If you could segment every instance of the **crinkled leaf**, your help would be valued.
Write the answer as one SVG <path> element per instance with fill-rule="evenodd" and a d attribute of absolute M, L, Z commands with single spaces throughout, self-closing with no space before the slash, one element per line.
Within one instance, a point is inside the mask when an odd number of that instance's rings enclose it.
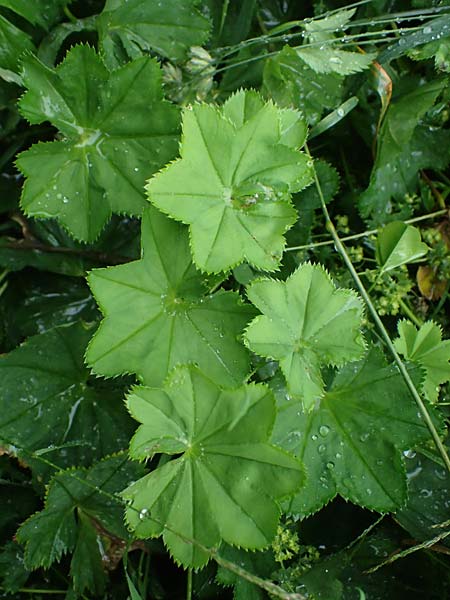
<path fill-rule="evenodd" d="M 293 148 L 304 141 L 304 127 L 297 128 L 296 124 L 300 119 L 298 113 L 280 110 L 271 103 L 258 104 L 254 94 L 240 91 L 221 108 L 197 104 L 183 112 L 183 138 L 180 158 L 150 180 L 147 187 L 151 202 L 161 210 L 176 219 L 190 225 L 191 244 L 194 261 L 203 270 L 210 272 L 224 271 L 246 260 L 258 268 L 271 271 L 278 267 L 285 242 L 283 235 L 296 220 L 296 213 L 290 202 L 290 194 L 301 189 L 312 181 L 312 172 L 307 156 Z"/>
<path fill-rule="evenodd" d="M 29 216 L 58 219 L 75 237 L 86 241 L 96 239 L 112 213 L 140 215 L 145 204 L 143 186 L 146 179 L 173 157 L 176 151 L 178 123 L 178 110 L 162 99 L 161 72 L 157 62 L 149 58 L 140 58 L 110 73 L 96 52 L 88 46 L 76 46 L 70 50 L 64 61 L 53 70 L 31 55 L 23 62 L 23 79 L 28 90 L 20 101 L 21 113 L 32 123 L 49 121 L 62 132 L 63 140 L 37 144 L 18 156 L 17 165 L 27 177 L 22 196 L 22 207 Z"/>
<path fill-rule="evenodd" d="M 388 224 L 378 232 L 376 251 L 376 259 L 383 273 L 395 269 L 400 266 L 413 261 L 425 255 L 428 251 L 428 246 L 421 241 L 421 237 L 420 230 L 412 226 L 400 221 L 395 221 Z"/>
<path fill-rule="evenodd" d="M 213 295 L 206 295 L 201 275 L 194 267 L 190 253 L 186 228 L 150 207 L 144 214 L 142 225 L 143 259 L 125 265 L 91 271 L 88 281 L 105 317 L 88 348 L 87 360 L 97 374 L 112 376 L 124 373 L 136 373 L 146 385 L 160 385 L 174 365 L 193 362 L 217 381 L 225 385 L 238 385 L 243 381 L 249 370 L 248 353 L 237 338 L 254 313 L 251 307 L 243 304 L 237 293 L 220 291 Z"/>
<path fill-rule="evenodd" d="M 71 469 L 58 473 L 52 480 L 47 493 L 44 509 L 30 517 L 19 529 L 17 535 L 18 541 L 25 545 L 25 564 L 29 569 L 48 568 L 65 554 L 73 552 L 71 567 L 71 574 L 75 591 L 80 592 L 87 588 L 96 593 L 101 592 L 105 582 L 106 575 L 101 568 L 103 543 L 108 534 L 126 541 L 130 538 L 123 523 L 123 505 L 117 495 L 125 486 L 143 474 L 143 467 L 127 460 L 124 453 L 104 459 L 88 470 Z"/>
<path fill-rule="evenodd" d="M 191 46 L 200 46 L 207 40 L 210 30 L 210 20 L 196 9 L 197 0 L 165 0 L 161 2 L 142 0 L 129 0 L 125 3 L 121 0 L 107 0 L 104 8 L 97 20 L 100 42 L 108 63 L 114 65 L 123 61 L 123 49 L 129 57 L 134 58 L 145 52 L 154 51 L 171 60 L 182 60 Z"/>
<path fill-rule="evenodd" d="M 376 56 L 374 53 L 368 53 L 362 54 L 355 52 L 345 51 L 332 47 L 327 48 L 309 47 L 304 48 L 300 47 L 295 49 L 298 56 L 314 71 L 319 74 L 334 73 L 345 76 L 359 72 L 368 68 Z"/>
<path fill-rule="evenodd" d="M 273 435 L 274 442 L 295 453 L 305 464 L 308 475 L 306 486 L 294 498 L 288 508 L 290 512 L 305 516 L 317 511 L 337 494 L 359 505 L 382 512 L 397 510 L 406 501 L 406 480 L 402 452 L 417 443 L 429 439 L 429 433 L 405 384 L 402 377 L 394 366 L 388 366 L 377 350 L 373 350 L 360 363 L 344 366 L 335 378 L 330 388 L 315 409 L 308 413 L 302 411 L 301 405 L 280 394 L 279 411 Z M 417 379 L 417 371 L 412 371 L 412 376 Z M 435 423 L 440 422 L 436 416 Z"/>
<path fill-rule="evenodd" d="M 302 466 L 293 457 L 268 442 L 275 414 L 274 398 L 270 389 L 261 384 L 246 385 L 232 390 L 223 390 L 193 367 L 180 367 L 174 371 L 163 389 L 135 388 L 128 398 L 128 407 L 132 415 L 142 423 L 131 442 L 130 455 L 142 460 L 158 452 L 181 455 L 130 486 L 122 495 L 131 502 L 126 512 L 126 519 L 138 537 L 152 537 L 161 535 L 175 559 L 186 566 L 200 567 L 208 561 L 209 555 L 201 546 L 211 548 L 217 546 L 222 539 L 230 544 L 254 549 L 268 546 L 275 533 L 280 511 L 275 499 L 292 494 L 303 482 Z"/>
<path fill-rule="evenodd" d="M 445 80 L 435 80 L 422 85 L 392 101 L 387 111 L 378 139 L 377 155 L 371 175 L 369 187 L 362 195 L 359 204 L 362 215 L 366 218 L 370 217 L 374 223 L 381 224 L 387 221 L 392 210 L 391 199 L 401 199 L 408 193 L 413 192 L 419 169 L 428 167 L 437 168 L 444 168 L 450 157 L 450 152 L 446 150 L 449 139 L 445 132 L 430 130 L 427 126 L 422 129 L 419 124 L 426 111 L 431 108 L 445 85 Z"/>
<path fill-rule="evenodd" d="M 442 340 L 442 332 L 439 326 L 431 321 L 424 323 L 419 330 L 410 322 L 404 320 L 399 322 L 398 329 L 399 337 L 394 342 L 397 351 L 408 360 L 416 363 L 424 369 L 426 375 L 423 384 L 424 393 L 430 402 L 437 402 L 440 385 L 450 380 L 450 340 Z"/>
<path fill-rule="evenodd" d="M 260 279 L 251 283 L 247 290 L 248 298 L 263 314 L 252 321 L 246 331 L 245 340 L 250 349 L 262 356 L 277 360 L 286 378 L 289 393 L 301 399 L 306 409 L 311 409 L 325 391 L 320 368 L 326 365 L 338 365 L 360 358 L 365 348 L 364 341 L 360 331 L 363 309 L 361 301 L 352 290 L 336 289 L 327 273 L 320 267 L 308 263 L 300 266 L 285 282 L 268 279 Z"/>
<path fill-rule="evenodd" d="M 18 28 L 0 14 L 0 68 L 9 70 L 13 72 L 17 72 L 19 59 L 23 53 L 27 51 L 32 52 L 34 49 L 34 45 L 29 35 Z"/>
<path fill-rule="evenodd" d="M 263 87 L 265 93 L 281 106 L 292 106 L 302 111 L 308 124 L 313 125 L 319 121 L 325 111 L 337 108 L 342 103 L 343 83 L 343 77 L 335 73 L 317 73 L 301 59 L 294 48 L 287 46 L 274 57 L 267 60 L 264 70 Z"/>
<path fill-rule="evenodd" d="M 433 538 L 446 530 L 438 526 L 448 521 L 450 513 L 450 476 L 447 470 L 433 456 L 428 457 L 420 451 L 416 453 L 410 449 L 406 454 L 406 465 L 408 477 L 408 490 L 409 496 L 406 505 L 396 513 L 396 518 L 400 523 L 415 539 L 422 541 Z M 448 538 L 443 544 L 449 545 Z"/>
<path fill-rule="evenodd" d="M 25 461 L 37 470 L 48 467 L 39 465 L 39 460 L 30 458 L 29 451 L 50 453 L 48 459 L 62 466 L 91 464 L 92 460 L 123 448 L 127 445 L 131 431 L 131 424 L 119 401 L 121 390 L 115 391 L 113 387 L 102 389 L 88 380 L 89 373 L 82 361 L 85 349 L 92 332 L 79 324 L 58 327 L 29 339 L 19 348 L 0 358 L 0 439 L 4 445 L 12 445 Z"/>

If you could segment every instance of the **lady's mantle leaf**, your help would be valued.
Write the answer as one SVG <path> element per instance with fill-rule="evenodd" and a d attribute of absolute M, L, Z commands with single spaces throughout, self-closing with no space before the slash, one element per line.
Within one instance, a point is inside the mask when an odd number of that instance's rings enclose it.
<path fill-rule="evenodd" d="M 70 50 L 63 62 L 54 69 L 50 69 L 33 56 L 26 57 L 23 64 L 23 78 L 28 90 L 20 101 L 21 113 L 32 123 L 50 121 L 64 136 L 62 141 L 37 144 L 19 156 L 17 165 L 28 178 L 23 189 L 22 206 L 27 214 L 32 216 L 57 218 L 75 237 L 85 241 L 95 240 L 112 213 L 140 215 L 145 204 L 143 186 L 146 179 L 173 157 L 176 151 L 178 120 L 178 110 L 162 99 L 161 72 L 157 62 L 149 58 L 140 58 L 112 72 L 108 71 L 100 58 L 91 47 L 77 46 Z"/>
<path fill-rule="evenodd" d="M 446 340 L 442 341 L 442 333 L 440 327 L 431 321 L 425 323 L 418 331 L 412 323 L 404 320 L 398 323 L 398 327 L 399 337 L 394 342 L 397 351 L 407 359 L 418 364 L 425 370 L 426 375 L 423 385 L 424 392 L 429 401 L 433 402 L 437 401 L 439 390 L 439 385 L 450 380 L 450 340 Z"/>
<path fill-rule="evenodd" d="M 389 271 L 423 256 L 428 252 L 428 246 L 421 241 L 420 231 L 416 228 L 400 221 L 396 221 L 388 224 L 380 230 L 377 241 L 376 254 L 377 261 L 380 266 L 383 273 Z"/>
<path fill-rule="evenodd" d="M 107 533 L 119 539 L 127 540 L 129 535 L 123 524 L 123 507 L 119 498 L 115 499 L 114 495 L 121 491 L 129 483 L 143 474 L 143 468 L 127 460 L 123 453 L 101 461 L 88 470 L 71 469 L 58 473 L 53 479 L 49 487 L 44 509 L 31 517 L 19 528 L 17 535 L 19 542 L 26 545 L 25 562 L 28 569 L 46 568 L 69 552 L 73 552 L 71 564 L 71 575 L 75 591 L 80 592 L 87 588 L 100 595 L 107 579 L 101 562 L 106 550 Z"/>
<path fill-rule="evenodd" d="M 147 188 L 151 202 L 170 216 L 189 225 L 194 262 L 204 271 L 215 272 L 226 270 L 245 260 L 260 269 L 272 271 L 279 265 L 285 242 L 283 235 L 296 220 L 296 213 L 290 202 L 290 194 L 304 188 L 312 179 L 312 172 L 305 154 L 299 152 L 294 148 L 303 143 L 305 127 L 299 128 L 297 136 L 288 134 L 285 129 L 289 120 L 290 133 L 297 130 L 292 121 L 300 121 L 300 115 L 294 111 L 282 111 L 271 103 L 263 104 L 256 93 L 239 92 L 220 108 L 198 104 L 184 111 L 181 157 L 149 182 Z"/>
<path fill-rule="evenodd" d="M 302 399 L 305 408 L 310 409 L 323 394 L 324 388 L 320 367 L 327 365 L 337 365 L 360 358 L 365 347 L 360 330 L 363 308 L 361 300 L 350 290 L 336 289 L 328 275 L 321 267 L 303 263 L 285 282 L 268 279 L 262 279 L 252 282 L 247 290 L 248 299 L 264 314 L 254 319 L 246 331 L 245 340 L 250 349 L 260 355 L 280 361 L 280 366 L 286 378 L 289 393 Z"/>
<path fill-rule="evenodd" d="M 274 499 L 292 494 L 303 482 L 303 471 L 300 463 L 291 456 L 268 442 L 275 414 L 274 397 L 265 385 L 251 384 L 232 390 L 223 390 L 195 368 L 181 367 L 174 371 L 163 389 L 135 388 L 128 398 L 128 407 L 132 415 L 142 423 L 131 443 L 130 453 L 133 458 L 144 459 L 155 453 L 182 454 L 130 486 L 122 495 L 131 502 L 125 517 L 140 538 L 161 535 L 175 559 L 186 566 L 200 567 L 208 561 L 209 555 L 202 547 L 212 548 L 224 540 L 231 544 L 253 549 L 268 546 L 276 531 L 279 509 Z"/>
<path fill-rule="evenodd" d="M 126 373 L 136 373 L 146 385 L 160 385 L 174 365 L 195 362 L 201 369 L 223 385 L 240 385 L 248 372 L 249 364 L 247 352 L 237 338 L 254 313 L 252 308 L 243 304 L 237 293 L 221 291 L 213 295 L 205 295 L 200 274 L 193 265 L 189 249 L 187 231 L 183 226 L 172 221 L 154 209 L 150 207 L 144 214 L 142 225 L 143 259 L 125 265 L 91 271 L 88 281 L 105 317 L 88 348 L 87 360 L 97 374 L 111 376 Z"/>
<path fill-rule="evenodd" d="M 406 501 L 406 482 L 402 452 L 429 438 L 429 433 L 401 376 L 395 367 L 387 365 L 378 352 L 373 351 L 359 363 L 343 367 L 316 409 L 308 413 L 302 411 L 300 404 L 285 399 L 281 402 L 273 436 L 274 441 L 288 450 L 294 451 L 305 464 L 308 475 L 306 487 L 292 501 L 289 511 L 305 516 L 318 510 L 338 493 L 343 497 L 357 504 L 382 512 L 394 511 Z"/>
<path fill-rule="evenodd" d="M 26 462 L 37 469 L 43 469 L 38 461 L 31 460 L 27 451 L 52 452 L 49 459 L 62 466 L 91 464 L 92 460 L 126 447 L 132 430 L 132 424 L 119 402 L 120 394 L 112 388 L 101 391 L 88 384 L 89 373 L 83 362 L 83 356 L 92 332 L 79 324 L 55 328 L 45 333 L 30 338 L 21 346 L 0 359 L 0 443 L 13 445 Z"/>
<path fill-rule="evenodd" d="M 210 27 L 210 21 L 195 8 L 196 0 L 166 0 L 162 2 L 143 0 L 107 0 L 105 7 L 97 20 L 100 42 L 106 56 L 108 64 L 115 64 L 123 60 L 123 51 L 133 58 L 144 52 L 155 51 L 172 60 L 182 60 L 191 46 L 200 45 L 208 38 Z"/>

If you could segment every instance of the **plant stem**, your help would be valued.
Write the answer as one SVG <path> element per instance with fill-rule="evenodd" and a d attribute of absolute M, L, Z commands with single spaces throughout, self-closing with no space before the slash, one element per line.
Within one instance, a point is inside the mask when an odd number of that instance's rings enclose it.
<path fill-rule="evenodd" d="M 192 579 L 193 573 L 192 569 L 189 568 L 187 574 L 187 583 L 186 596 L 186 600 L 192 600 Z"/>
<path fill-rule="evenodd" d="M 422 327 L 423 323 L 414 313 L 405 301 L 401 299 L 398 300 L 398 301 L 403 313 L 418 327 Z"/>
<path fill-rule="evenodd" d="M 413 224 L 421 221 L 430 219 L 448 214 L 448 209 L 442 209 L 434 212 L 409 219 L 404 221 L 407 224 Z M 313 243 L 304 245 L 285 248 L 285 251 L 294 251 L 315 248 L 317 247 L 331 245 L 335 243 L 334 239 L 325 241 Z M 376 235 L 378 233 L 378 229 L 374 229 L 372 230 L 367 230 L 358 234 L 354 234 L 340 238 L 341 242 L 353 240 L 372 235 Z"/>
<path fill-rule="evenodd" d="M 329 214 L 318 177 L 315 168 L 313 168 L 315 184 L 319 195 L 325 220 L 326 227 L 333 239 L 336 248 L 340 254 L 369 310 L 373 319 L 401 374 L 417 405 L 448 471 L 450 472 L 450 459 L 428 412 L 426 407 L 415 386 L 383 323 L 374 306 L 369 295 L 366 290 L 334 226 Z M 307 145 L 305 144 L 306 151 L 311 161 L 313 160 Z"/>

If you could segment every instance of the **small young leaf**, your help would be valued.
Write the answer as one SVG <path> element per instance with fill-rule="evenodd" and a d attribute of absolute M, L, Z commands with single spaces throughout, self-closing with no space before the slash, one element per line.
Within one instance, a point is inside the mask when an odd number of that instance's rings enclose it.
<path fill-rule="evenodd" d="M 450 380 L 450 340 L 446 340 L 442 341 L 442 333 L 440 327 L 431 321 L 424 323 L 419 330 L 410 322 L 404 320 L 399 322 L 398 327 L 399 337 L 394 342 L 397 351 L 408 360 L 416 363 L 425 370 L 426 377 L 423 383 L 424 392 L 427 398 L 431 402 L 436 402 L 438 398 L 439 388 L 440 385 Z"/>
<path fill-rule="evenodd" d="M 123 522 L 123 506 L 119 499 L 114 497 L 128 484 L 143 474 L 143 468 L 136 463 L 129 462 L 123 453 L 101 461 L 88 470 L 71 469 L 58 473 L 53 479 L 48 490 L 44 509 L 29 518 L 19 529 L 17 535 L 18 541 L 26 546 L 25 555 L 25 563 L 28 569 L 48 568 L 68 552 L 74 552 L 71 567 L 71 574 L 75 591 L 80 593 L 87 588 L 97 594 L 101 593 L 105 583 L 106 575 L 103 571 L 101 551 L 102 538 L 94 523 L 98 522 L 104 531 L 119 539 L 128 540 L 129 536 Z"/>
<path fill-rule="evenodd" d="M 178 367 L 162 389 L 136 387 L 128 397 L 128 407 L 132 415 L 142 423 L 131 442 L 130 455 L 141 460 L 158 453 L 181 455 L 130 486 L 122 495 L 131 502 L 126 512 L 126 519 L 138 537 L 153 537 L 161 535 L 176 561 L 190 567 L 202 567 L 209 559 L 209 554 L 196 544 L 209 548 L 217 546 L 222 539 L 231 544 L 253 549 L 267 547 L 275 533 L 280 511 L 275 499 L 292 494 L 303 482 L 303 467 L 291 456 L 268 442 L 274 418 L 274 400 L 270 389 L 261 384 L 246 385 L 232 390 L 223 390 L 193 367 Z"/>
<path fill-rule="evenodd" d="M 333 47 L 325 48 L 304 48 L 300 47 L 295 49 L 298 56 L 314 71 L 319 74 L 334 73 L 343 76 L 354 74 L 368 68 L 377 54 L 371 53 L 362 54 L 355 52 L 344 51 Z"/>
<path fill-rule="evenodd" d="M 48 68 L 35 57 L 29 56 L 23 61 L 23 79 L 28 90 L 20 101 L 21 112 L 32 124 L 49 121 L 60 130 L 64 137 L 62 141 L 40 143 L 19 155 L 16 163 L 27 178 L 23 191 L 21 204 L 27 215 L 44 218 L 55 217 L 78 239 L 88 241 L 96 239 L 112 213 L 140 215 L 145 205 L 143 186 L 146 179 L 175 155 L 178 127 L 178 110 L 162 99 L 161 71 L 156 61 L 149 58 L 141 58 L 109 73 L 96 51 L 87 46 L 75 46 L 68 53 L 64 61 L 54 69 Z"/>
<path fill-rule="evenodd" d="M 318 510 L 337 494 L 359 505 L 382 512 L 397 510 L 406 501 L 406 480 L 401 452 L 429 438 L 429 433 L 401 376 L 395 367 L 386 365 L 385 360 L 378 351 L 373 350 L 359 363 L 343 367 L 314 411 L 301 413 L 299 403 L 285 399 L 283 394 L 272 440 L 286 449 L 295 452 L 304 463 L 308 474 L 306 485 L 294 498 L 289 506 L 289 512 L 306 516 Z M 417 369 L 411 374 L 417 379 Z M 439 422 L 439 418 L 434 416 L 435 422 Z"/>
<path fill-rule="evenodd" d="M 377 240 L 376 253 L 376 259 L 383 273 L 390 271 L 402 265 L 413 261 L 425 255 L 429 249 L 427 245 L 421 241 L 421 235 L 418 229 L 412 226 L 399 221 L 395 221 L 388 224 L 379 231 Z"/>
<path fill-rule="evenodd" d="M 278 267 L 285 242 L 283 235 L 295 221 L 296 213 L 290 202 L 290 195 L 312 182 L 312 171 L 307 156 L 291 147 L 293 141 L 286 133 L 287 113 L 268 103 L 255 110 L 254 93 L 247 99 L 247 93 L 242 91 L 235 95 L 221 108 L 198 104 L 185 111 L 183 117 L 183 138 L 180 158 L 150 180 L 147 189 L 151 202 L 168 215 L 189 225 L 194 262 L 204 271 L 214 272 L 224 271 L 246 260 L 257 268 L 272 271 Z M 300 141 L 303 136 L 300 132 L 293 137 Z M 294 111 L 295 122 L 299 119 L 298 114 Z"/>
<path fill-rule="evenodd" d="M 97 19 L 100 43 L 109 66 L 117 66 L 121 61 L 124 49 L 130 58 L 134 58 L 150 51 L 154 51 L 171 60 L 181 60 L 185 58 L 188 50 L 191 46 L 201 46 L 209 36 L 210 26 L 210 21 L 195 8 L 197 0 L 164 0 L 164 2 L 150 2 L 146 0 L 127 0 L 125 4 L 120 0 L 107 0 L 104 9 Z"/>
<path fill-rule="evenodd" d="M 246 331 L 245 342 L 257 354 L 280 361 L 280 366 L 286 378 L 289 393 L 301 399 L 306 409 L 311 409 L 324 392 L 324 386 L 321 374 L 321 367 L 327 365 L 337 365 L 360 358 L 366 347 L 360 331 L 363 308 L 361 300 L 350 290 L 336 289 L 327 273 L 321 267 L 303 263 L 285 282 L 268 279 L 260 279 L 251 283 L 247 291 L 248 297 L 263 314 L 252 321 Z"/>
<path fill-rule="evenodd" d="M 144 214 L 142 225 L 142 259 L 125 265 L 92 271 L 88 277 L 89 284 L 105 317 L 88 348 L 87 361 L 99 375 L 113 376 L 125 373 L 136 373 L 146 385 L 160 385 L 175 365 L 193 362 L 221 384 L 233 386 L 241 384 L 249 369 L 248 353 L 237 339 L 255 311 L 248 305 L 243 305 L 237 293 L 220 291 L 213 295 L 206 295 L 201 275 L 192 263 L 186 228 L 149 207 Z"/>

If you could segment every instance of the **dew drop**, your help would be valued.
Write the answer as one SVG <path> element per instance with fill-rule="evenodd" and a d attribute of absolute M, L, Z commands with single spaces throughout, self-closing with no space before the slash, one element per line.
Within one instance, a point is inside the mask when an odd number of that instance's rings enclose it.
<path fill-rule="evenodd" d="M 321 427 L 320 425 L 319 432 L 320 436 L 325 437 L 327 436 L 330 430 L 329 426 L 323 425 Z"/>

